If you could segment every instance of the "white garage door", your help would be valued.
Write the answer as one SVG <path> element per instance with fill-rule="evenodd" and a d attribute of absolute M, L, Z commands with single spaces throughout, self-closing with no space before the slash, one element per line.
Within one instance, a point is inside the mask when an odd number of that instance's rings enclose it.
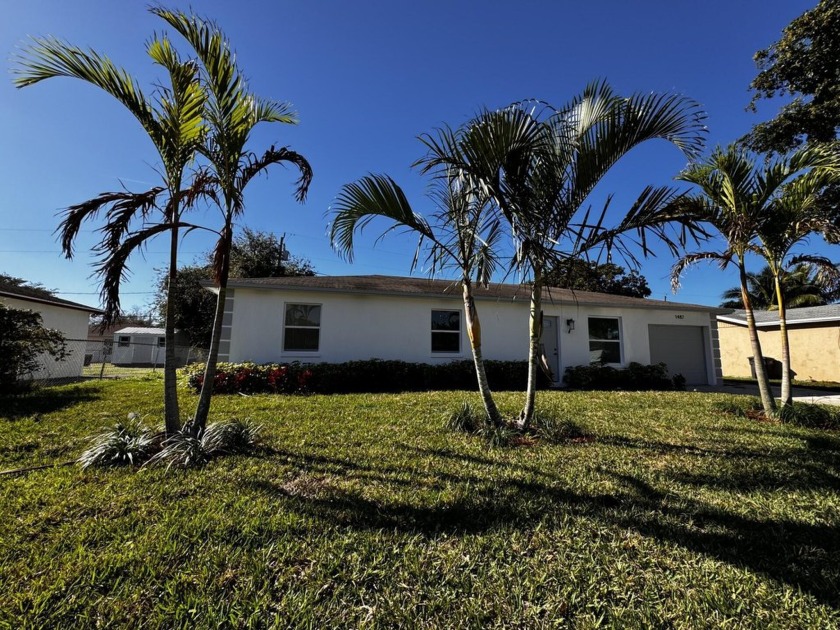
<path fill-rule="evenodd" d="M 689 385 L 708 384 L 708 377 L 706 363 L 706 352 L 703 331 L 703 327 L 697 326 L 657 325 L 650 324 L 649 331 L 651 365 L 662 362 L 666 364 L 671 375 L 682 374 Z"/>

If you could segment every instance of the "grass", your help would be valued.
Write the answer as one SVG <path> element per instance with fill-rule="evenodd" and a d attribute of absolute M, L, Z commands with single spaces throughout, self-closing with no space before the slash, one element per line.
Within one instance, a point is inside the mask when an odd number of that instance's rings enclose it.
<path fill-rule="evenodd" d="M 445 430 L 443 418 L 467 400 L 480 409 L 477 394 L 449 392 L 389 395 L 217 397 L 213 419 L 237 416 L 261 424 L 267 451 L 260 457 L 231 456 L 214 460 L 203 470 L 54 468 L 0 478 L 0 627 L 404 627 L 827 628 L 840 626 L 840 437 L 837 433 L 755 421 L 721 411 L 732 396 L 693 393 L 543 392 L 538 397 L 539 412 L 576 423 L 591 439 L 559 445 L 541 442 L 494 450 L 482 439 Z M 58 463 L 81 454 L 89 437 L 131 413 L 159 422 L 161 382 L 117 380 L 53 388 L 0 407 L 0 469 Z M 518 410 L 522 395 L 502 393 L 499 407 L 510 417 Z M 195 397 L 183 397 L 185 411 L 194 405 Z"/>

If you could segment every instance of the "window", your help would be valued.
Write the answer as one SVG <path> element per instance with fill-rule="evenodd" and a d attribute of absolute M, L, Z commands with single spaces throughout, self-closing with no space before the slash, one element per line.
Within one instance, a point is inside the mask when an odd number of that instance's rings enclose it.
<path fill-rule="evenodd" d="M 620 323 L 618 318 L 605 318 L 592 317 L 588 318 L 590 363 L 597 364 L 622 364 L 621 350 Z"/>
<path fill-rule="evenodd" d="M 319 347 L 319 340 L 321 309 L 321 305 L 293 304 L 285 304 L 285 310 L 283 351 L 317 351 Z"/>
<path fill-rule="evenodd" d="M 121 347 L 129 347 L 131 343 L 131 337 L 129 336 L 119 336 L 118 339 L 118 346 Z"/>
<path fill-rule="evenodd" d="M 158 347 L 165 347 L 165 337 L 159 337 L 157 341 L 158 341 Z"/>
<path fill-rule="evenodd" d="M 431 317 L 431 349 L 433 353 L 438 352 L 455 353 L 460 352 L 460 329 L 461 315 L 460 311 L 440 310 L 432 310 Z"/>

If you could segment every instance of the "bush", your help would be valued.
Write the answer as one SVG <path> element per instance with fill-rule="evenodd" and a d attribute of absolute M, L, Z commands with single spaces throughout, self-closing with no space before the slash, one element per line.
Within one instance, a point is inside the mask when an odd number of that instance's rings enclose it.
<path fill-rule="evenodd" d="M 214 392 L 221 393 L 314 393 L 326 394 L 349 393 L 387 393 L 409 391 L 452 390 L 473 390 L 477 388 L 474 364 L 470 361 L 458 361 L 435 365 L 420 363 L 374 359 L 341 363 L 302 364 L 297 362 L 286 364 L 222 363 L 218 364 L 214 382 Z M 495 390 L 517 390 L 523 388 L 527 378 L 527 363 L 523 361 L 485 361 L 485 367 L 490 387 Z M 200 391 L 204 376 L 204 365 L 196 363 L 185 367 L 182 372 L 186 377 L 187 386 L 194 391 Z M 538 386 L 544 388 L 550 384 L 544 374 L 539 373 Z"/>
<path fill-rule="evenodd" d="M 840 429 L 840 410 L 835 409 L 831 409 L 825 406 L 798 402 L 795 402 L 791 405 L 786 405 L 780 408 L 778 412 L 778 419 L 783 423 L 808 428 L 815 429 L 836 430 Z"/>
<path fill-rule="evenodd" d="M 632 361 L 627 368 L 619 369 L 604 365 L 585 365 L 566 368 L 564 376 L 564 381 L 570 389 L 597 390 L 662 391 L 680 389 L 685 389 L 685 378 L 679 374 L 672 378 L 668 376 L 667 366 L 663 363 L 644 365 Z"/>
<path fill-rule="evenodd" d="M 91 447 L 83 452 L 78 461 L 83 468 L 140 465 L 150 459 L 160 448 L 160 434 L 144 426 L 139 422 L 134 414 L 130 414 L 127 423 L 118 423 L 112 428 L 93 438 Z"/>
<path fill-rule="evenodd" d="M 464 402 L 458 410 L 448 415 L 446 422 L 446 428 L 452 431 L 474 434 L 480 431 L 481 427 L 487 422 L 482 414 L 476 412 L 472 406 L 468 402 Z"/>
<path fill-rule="evenodd" d="M 587 433 L 578 425 L 573 421 L 566 419 L 561 419 L 548 415 L 540 413 L 535 413 L 532 422 L 532 426 L 537 435 L 542 439 L 549 443 L 560 444 L 574 440 L 588 437 Z"/>
<path fill-rule="evenodd" d="M 40 314 L 34 311 L 11 308 L 0 303 L 0 394 L 13 394 L 25 391 L 32 385 L 28 379 L 42 368 L 42 362 L 48 357 L 56 361 L 62 361 L 68 354 L 65 338 L 58 330 L 45 328 Z"/>

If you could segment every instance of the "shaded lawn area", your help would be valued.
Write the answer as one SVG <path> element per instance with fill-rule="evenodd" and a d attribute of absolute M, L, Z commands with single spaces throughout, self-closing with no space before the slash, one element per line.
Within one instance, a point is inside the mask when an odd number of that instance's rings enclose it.
<path fill-rule="evenodd" d="M 269 451 L 263 456 L 220 458 L 201 471 L 48 469 L 0 479 L 0 627 L 86 626 L 169 627 L 194 624 L 200 627 L 687 627 L 824 628 L 840 626 L 840 434 L 751 421 L 715 411 L 714 403 L 735 397 L 693 393 L 542 392 L 538 409 L 574 420 L 596 437 L 590 442 L 491 449 L 478 439 L 443 431 L 443 414 L 466 400 L 480 404 L 472 392 L 386 395 L 218 397 L 214 402 L 214 418 L 246 417 L 264 424 Z M 28 401 L 0 402 L 0 470 L 59 462 L 79 455 L 88 436 L 132 411 L 160 418 L 160 380 L 94 382 L 45 390 Z M 511 417 L 518 409 L 522 394 L 500 394 L 501 408 Z M 184 412 L 194 406 L 194 396 L 183 396 Z"/>

